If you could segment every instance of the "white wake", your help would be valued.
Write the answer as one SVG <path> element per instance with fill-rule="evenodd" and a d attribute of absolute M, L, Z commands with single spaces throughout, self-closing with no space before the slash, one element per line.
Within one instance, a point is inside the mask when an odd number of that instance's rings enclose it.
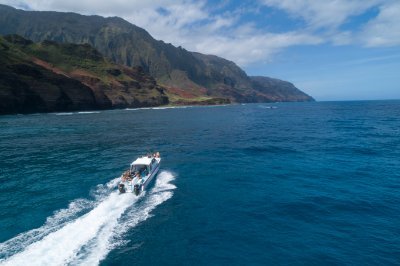
<path fill-rule="evenodd" d="M 50 217 L 42 227 L 28 231 L 0 244 L 0 257 L 6 258 L 0 261 L 0 265 L 96 265 L 107 256 L 110 251 L 116 247 L 129 241 L 123 237 L 125 232 L 151 216 L 151 211 L 165 201 L 172 197 L 175 186 L 170 183 L 174 178 L 173 174 L 163 170 L 156 178 L 156 183 L 152 189 L 138 197 L 130 193 L 119 195 L 115 188 L 119 179 L 114 179 L 107 184 L 98 186 L 95 192 L 95 200 L 89 200 L 79 199 L 71 203 L 67 209 L 60 210 Z"/>

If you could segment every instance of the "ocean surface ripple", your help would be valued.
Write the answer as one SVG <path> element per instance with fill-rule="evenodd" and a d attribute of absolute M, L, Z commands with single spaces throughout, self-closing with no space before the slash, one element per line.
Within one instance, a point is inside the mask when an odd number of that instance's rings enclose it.
<path fill-rule="evenodd" d="M 0 265 L 269 265 L 400 265 L 400 101 L 361 101 L 356 102 L 284 103 L 253 104 L 205 107 L 131 109 L 95 112 L 1 116 L 0 122 Z M 159 150 L 163 158 L 161 172 L 146 192 L 138 198 L 130 194 L 119 195 L 116 190 L 117 178 L 131 161 L 144 152 Z"/>

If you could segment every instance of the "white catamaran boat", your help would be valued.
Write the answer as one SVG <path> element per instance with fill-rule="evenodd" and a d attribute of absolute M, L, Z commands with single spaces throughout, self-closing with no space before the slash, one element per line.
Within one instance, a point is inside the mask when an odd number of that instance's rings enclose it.
<path fill-rule="evenodd" d="M 154 177 L 158 174 L 161 159 L 159 152 L 149 155 L 140 157 L 131 163 L 130 169 L 122 174 L 120 183 L 118 185 L 118 189 L 120 193 L 130 192 L 131 193 L 135 193 L 135 195 L 139 195 L 149 184 Z"/>

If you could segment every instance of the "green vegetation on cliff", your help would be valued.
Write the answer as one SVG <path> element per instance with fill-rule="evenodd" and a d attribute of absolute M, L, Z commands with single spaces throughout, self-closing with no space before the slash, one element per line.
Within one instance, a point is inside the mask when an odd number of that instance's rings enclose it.
<path fill-rule="evenodd" d="M 163 88 L 159 86 L 153 78 L 138 67 L 134 68 L 117 65 L 108 61 L 96 50 L 87 44 L 82 45 L 72 44 L 62 44 L 50 41 L 45 41 L 41 43 L 35 43 L 16 35 L 8 35 L 0 38 L 0 114 L 82 110 L 152 106 L 168 104 L 168 98 L 165 94 Z"/>
<path fill-rule="evenodd" d="M 261 94 L 266 98 L 271 99 L 271 101 L 278 102 L 284 99 L 287 101 L 295 102 L 310 101 L 311 97 L 297 89 L 292 83 L 285 81 L 277 79 L 267 77 L 259 76 L 250 77 L 252 84 L 253 88 L 260 94 Z"/>
<path fill-rule="evenodd" d="M 147 73 L 151 74 L 158 82 L 166 87 L 166 93 L 178 103 L 191 101 L 195 102 L 199 99 L 219 99 L 224 102 L 257 102 L 280 101 L 310 101 L 314 99 L 295 88 L 295 95 L 288 95 L 280 93 L 275 93 L 269 83 L 264 82 L 255 84 L 247 74 L 234 63 L 216 56 L 190 52 L 180 47 L 176 47 L 154 39 L 144 30 L 118 17 L 105 18 L 98 16 L 85 16 L 73 13 L 25 11 L 18 10 L 8 6 L 0 5 L 0 34 L 18 34 L 36 42 L 41 42 L 49 40 L 61 43 L 89 44 L 95 48 L 112 62 L 128 66 L 139 66 Z"/>

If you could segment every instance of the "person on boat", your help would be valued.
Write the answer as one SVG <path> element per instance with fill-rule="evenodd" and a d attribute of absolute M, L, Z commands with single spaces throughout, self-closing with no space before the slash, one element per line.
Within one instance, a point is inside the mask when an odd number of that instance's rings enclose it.
<path fill-rule="evenodd" d="M 147 167 L 144 167 L 142 171 L 143 176 L 146 176 L 148 173 Z"/>
<path fill-rule="evenodd" d="M 141 173 L 138 173 L 137 178 L 137 183 L 138 185 L 142 185 L 143 184 L 143 180 L 141 175 L 139 174 Z"/>
<path fill-rule="evenodd" d="M 129 171 L 125 171 L 122 176 L 122 180 L 123 182 L 127 181 L 127 180 L 129 177 Z"/>

